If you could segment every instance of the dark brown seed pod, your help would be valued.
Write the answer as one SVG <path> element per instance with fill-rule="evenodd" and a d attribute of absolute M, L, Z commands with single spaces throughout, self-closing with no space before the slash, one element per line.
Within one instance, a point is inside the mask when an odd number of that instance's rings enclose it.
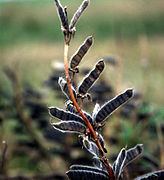
<path fill-rule="evenodd" d="M 53 107 L 49 107 L 49 112 L 51 116 L 60 120 L 65 121 L 73 121 L 81 123 L 85 126 L 84 120 L 79 116 L 74 114 L 67 111 L 65 111 L 61 109 Z"/>
<path fill-rule="evenodd" d="M 117 157 L 116 161 L 114 162 L 113 169 L 115 176 L 116 179 L 120 179 L 119 178 L 122 172 L 123 166 L 125 162 L 126 158 L 126 154 L 127 156 L 126 151 L 124 147 L 123 150 L 122 148 L 118 156 Z"/>
<path fill-rule="evenodd" d="M 58 82 L 58 83 L 61 88 L 62 92 L 66 95 L 68 99 L 72 101 L 71 95 L 70 95 L 66 80 L 62 77 L 59 77 Z M 77 99 L 76 91 L 72 85 L 71 84 L 71 88 L 72 88 L 75 99 Z"/>
<path fill-rule="evenodd" d="M 112 113 L 120 106 L 126 102 L 131 98 L 133 94 L 133 90 L 131 89 L 126 90 L 124 93 L 123 93 L 119 95 L 113 99 L 108 102 L 104 105 L 103 106 L 98 112 L 95 118 L 96 123 L 103 123 L 104 120 Z"/>
<path fill-rule="evenodd" d="M 67 106 L 67 110 L 70 112 L 79 116 L 79 115 L 75 110 L 73 105 L 72 104 L 68 104 Z M 93 125 L 93 120 L 90 114 L 84 111 L 83 112 L 84 114 L 92 125 Z"/>
<path fill-rule="evenodd" d="M 56 129 L 62 132 L 75 133 L 84 134 L 86 130 L 86 127 L 82 124 L 78 122 L 72 121 L 61 121 L 63 122 L 56 123 L 52 123 L 52 126 Z"/>
<path fill-rule="evenodd" d="M 91 171 L 87 170 L 70 170 L 66 172 L 66 173 L 70 180 L 87 180 L 91 179 L 96 180 L 109 180 L 109 176 L 106 175 L 102 173 L 98 172 Z"/>
<path fill-rule="evenodd" d="M 73 16 L 70 23 L 69 27 L 70 31 L 72 30 L 80 17 L 85 9 L 86 9 L 89 4 L 89 0 L 84 0 L 78 9 Z"/>
<path fill-rule="evenodd" d="M 77 90 L 78 95 L 80 96 L 84 96 L 96 81 L 99 77 L 103 70 L 105 65 L 103 60 L 100 60 L 100 62 L 99 60 L 93 70 L 90 71 L 88 75 L 84 78 L 82 82 L 79 86 Z"/>
<path fill-rule="evenodd" d="M 103 152 L 98 148 L 96 144 L 91 141 L 88 141 L 88 145 L 89 144 L 87 147 L 84 143 L 84 146 L 88 151 L 89 152 L 94 156 L 99 157 L 97 158 L 102 158 L 103 156 Z"/>
<path fill-rule="evenodd" d="M 164 170 L 159 170 L 161 171 L 155 171 L 147 174 L 141 175 L 143 176 L 138 177 L 135 179 L 133 180 L 163 180 L 164 178 Z"/>
<path fill-rule="evenodd" d="M 78 67 L 77 67 L 81 61 L 84 56 L 87 52 L 91 46 L 93 42 L 93 40 L 92 36 L 89 36 L 80 47 L 76 53 L 72 56 L 70 63 L 70 69 L 72 72 L 76 72 L 77 74 L 78 70 Z"/>
<path fill-rule="evenodd" d="M 125 166 L 135 159 L 140 155 L 141 155 L 141 154 L 143 150 L 143 144 L 139 144 L 135 146 L 135 147 L 128 150 L 127 149 L 127 153 L 126 160 L 124 166 Z"/>
<path fill-rule="evenodd" d="M 61 23 L 62 31 L 65 32 L 69 30 L 68 20 L 66 10 L 66 6 L 64 9 L 62 6 L 59 0 L 54 0 L 58 9 L 58 13 Z"/>
<path fill-rule="evenodd" d="M 102 173 L 106 175 L 107 176 L 109 176 L 107 172 L 99 168 L 90 166 L 78 165 L 74 165 L 70 166 L 70 169 L 73 170 L 86 170 L 96 172 Z"/>
<path fill-rule="evenodd" d="M 105 153 L 107 153 L 107 149 L 105 148 L 105 144 L 103 136 L 100 134 L 97 136 L 99 137 L 99 141 Z"/>

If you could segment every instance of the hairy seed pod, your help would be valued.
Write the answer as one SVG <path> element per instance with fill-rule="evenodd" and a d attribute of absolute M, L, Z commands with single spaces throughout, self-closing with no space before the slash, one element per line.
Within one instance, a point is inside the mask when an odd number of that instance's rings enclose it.
<path fill-rule="evenodd" d="M 106 175 L 107 177 L 108 175 L 108 173 L 107 172 L 102 170 L 102 169 L 95 167 L 90 166 L 78 165 L 73 165 L 69 167 L 71 168 L 69 169 L 74 170 L 89 170 L 90 171 L 102 173 Z"/>
<path fill-rule="evenodd" d="M 90 71 L 88 75 L 87 75 L 79 86 L 77 90 L 77 91 L 80 96 L 84 96 L 96 81 L 98 79 L 104 68 L 104 62 L 105 61 L 102 60 L 98 61 L 94 69 Z"/>
<path fill-rule="evenodd" d="M 91 171 L 87 170 L 70 170 L 66 172 L 66 173 L 70 180 L 87 180 L 91 179 L 96 180 L 109 180 L 109 176 L 106 175 L 102 173 L 98 172 Z"/>
<path fill-rule="evenodd" d="M 122 148 L 118 156 L 117 157 L 116 161 L 114 162 L 113 169 L 116 179 L 119 179 L 120 175 L 121 175 L 124 164 L 126 159 L 126 154 L 127 156 L 126 151 L 124 147 L 123 150 Z"/>
<path fill-rule="evenodd" d="M 124 167 L 125 166 L 135 159 L 142 153 L 143 149 L 143 144 L 139 144 L 135 146 L 135 147 L 128 150 L 127 149 L 127 154 L 125 163 Z"/>
<path fill-rule="evenodd" d="M 138 177 L 135 179 L 133 180 L 163 180 L 164 178 L 164 170 L 159 170 L 161 171 L 156 171 L 149 173 L 143 175 Z"/>
<path fill-rule="evenodd" d="M 84 56 L 87 52 L 91 46 L 93 42 L 93 40 L 92 36 L 89 36 L 80 47 L 76 53 L 72 56 L 70 64 L 70 69 L 75 71 L 77 67 L 81 61 Z"/>
<path fill-rule="evenodd" d="M 58 83 L 60 86 L 62 91 L 67 97 L 69 99 L 72 101 L 71 95 L 70 95 L 66 80 L 62 77 L 59 77 L 58 82 Z M 77 95 L 76 96 L 76 91 L 72 85 L 71 84 L 71 88 L 72 88 L 75 99 L 76 99 Z"/>
<path fill-rule="evenodd" d="M 74 27 L 76 23 L 85 9 L 86 9 L 89 4 L 89 0 L 84 0 L 78 9 L 73 16 L 71 20 L 69 28 L 70 28 L 71 31 Z"/>
<path fill-rule="evenodd" d="M 67 106 L 67 110 L 72 113 L 78 115 L 79 115 L 75 110 L 73 105 L 72 104 L 68 104 Z M 93 124 L 93 122 L 92 118 L 90 114 L 84 111 L 83 112 L 84 114 L 91 124 Z M 84 121 L 84 120 L 83 119 L 83 121 Z"/>
<path fill-rule="evenodd" d="M 53 107 L 49 107 L 49 112 L 51 116 L 60 120 L 65 121 L 73 121 L 83 123 L 81 124 L 85 125 L 84 120 L 79 116 L 69 112 L 63 110 L 58 108 Z"/>
<path fill-rule="evenodd" d="M 59 0 L 55 0 L 56 5 L 58 9 L 58 14 L 61 22 L 62 30 L 64 31 L 68 31 L 69 30 L 68 21 L 66 10 L 66 6 L 64 9 L 62 6 Z"/>
<path fill-rule="evenodd" d="M 100 109 L 95 118 L 96 123 L 101 123 L 114 111 L 120 106 L 126 102 L 131 98 L 133 94 L 133 90 L 131 89 L 126 90 L 124 93 L 123 93 L 119 95 L 113 99 L 108 102 Z"/>
<path fill-rule="evenodd" d="M 72 121 L 61 121 L 63 122 L 56 123 L 52 123 L 52 126 L 56 129 L 62 132 L 66 132 L 75 133 L 84 134 L 86 130 L 86 127 L 82 124 L 78 122 Z"/>

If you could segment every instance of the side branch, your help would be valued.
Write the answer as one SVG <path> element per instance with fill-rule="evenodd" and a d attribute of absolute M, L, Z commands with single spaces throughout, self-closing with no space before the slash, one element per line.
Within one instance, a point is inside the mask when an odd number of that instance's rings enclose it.
<path fill-rule="evenodd" d="M 114 176 L 113 172 L 109 164 L 108 160 L 105 155 L 103 149 L 95 132 L 92 126 L 89 121 L 86 117 L 77 103 L 73 93 L 73 91 L 71 87 L 70 79 L 68 69 L 68 55 L 69 43 L 66 42 L 64 46 L 64 62 L 65 72 L 67 83 L 68 88 L 74 105 L 75 106 L 77 111 L 79 114 L 83 119 L 86 125 L 89 129 L 93 137 L 94 138 L 99 149 L 103 152 L 104 164 L 105 165 L 109 175 L 111 179 L 112 180 L 116 179 L 114 177 Z"/>

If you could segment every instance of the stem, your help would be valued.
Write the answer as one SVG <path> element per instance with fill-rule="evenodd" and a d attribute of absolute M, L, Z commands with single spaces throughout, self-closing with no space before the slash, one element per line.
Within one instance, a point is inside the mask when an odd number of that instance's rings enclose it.
<path fill-rule="evenodd" d="M 68 58 L 69 40 L 67 41 L 66 42 L 64 46 L 64 62 L 65 72 L 67 83 L 67 84 L 69 91 L 70 94 L 74 105 L 75 106 L 77 111 L 79 114 L 83 119 L 86 125 L 89 129 L 98 147 L 103 153 L 104 165 L 105 165 L 109 175 L 110 179 L 113 180 L 115 179 L 114 176 L 113 172 L 110 166 L 107 158 L 104 153 L 103 149 L 95 132 L 92 126 L 89 121 L 86 117 L 77 103 L 73 93 L 73 91 L 71 87 L 70 79 L 68 69 Z"/>

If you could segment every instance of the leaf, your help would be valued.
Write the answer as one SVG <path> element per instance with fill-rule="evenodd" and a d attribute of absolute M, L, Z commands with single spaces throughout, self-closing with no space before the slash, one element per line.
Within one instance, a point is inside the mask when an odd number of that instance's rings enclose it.
<path fill-rule="evenodd" d="M 114 162 L 113 169 L 116 179 L 120 179 L 119 178 L 122 172 L 122 169 L 124 165 L 126 158 L 127 153 L 126 152 L 126 151 L 124 147 L 123 150 L 122 148 L 118 156 L 117 157 L 116 161 Z"/>
<path fill-rule="evenodd" d="M 126 102 L 131 98 L 133 94 L 133 90 L 131 89 L 126 90 L 124 93 L 123 93 L 119 95 L 105 104 L 98 112 L 95 119 L 96 123 L 101 123 L 114 111 L 120 106 Z"/>
<path fill-rule="evenodd" d="M 63 122 L 56 123 L 52 123 L 52 126 L 56 129 L 62 132 L 78 133 L 83 134 L 85 133 L 86 129 L 86 127 L 82 124 L 78 122 L 72 121 L 61 121 Z"/>
<path fill-rule="evenodd" d="M 70 170 L 66 172 L 66 173 L 70 180 L 93 180 L 91 179 L 96 180 L 110 180 L 109 177 L 102 173 L 98 172 L 91 171 L 87 170 Z"/>

